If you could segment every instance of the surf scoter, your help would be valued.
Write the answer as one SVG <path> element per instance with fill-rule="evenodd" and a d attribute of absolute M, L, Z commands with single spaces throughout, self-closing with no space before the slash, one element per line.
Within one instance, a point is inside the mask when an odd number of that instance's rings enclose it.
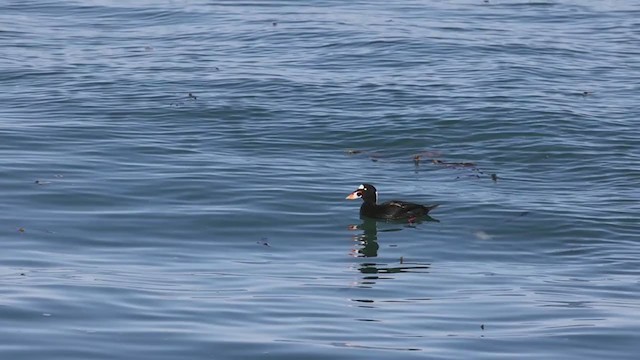
<path fill-rule="evenodd" d="M 409 202 L 394 200 L 382 203 L 377 205 L 377 190 L 372 184 L 362 184 L 353 192 L 346 197 L 346 199 L 353 200 L 360 198 L 364 201 L 360 208 L 360 215 L 372 218 L 392 220 L 405 219 L 414 219 L 422 217 L 428 214 L 432 209 L 436 208 L 439 204 L 431 205 L 422 205 Z"/>

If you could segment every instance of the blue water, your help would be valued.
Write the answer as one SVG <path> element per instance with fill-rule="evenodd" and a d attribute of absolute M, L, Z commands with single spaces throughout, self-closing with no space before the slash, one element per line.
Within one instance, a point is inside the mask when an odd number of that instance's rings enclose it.
<path fill-rule="evenodd" d="M 632 1 L 337 1 L 210 1 L 8 0 L 0 5 L 0 359 L 506 359 L 635 359 L 640 348 L 640 222 L 640 5 Z M 397 199 L 439 204 L 431 221 L 378 223 L 358 218 L 359 203 L 343 199 L 362 182 L 376 184 L 382 200 Z"/>

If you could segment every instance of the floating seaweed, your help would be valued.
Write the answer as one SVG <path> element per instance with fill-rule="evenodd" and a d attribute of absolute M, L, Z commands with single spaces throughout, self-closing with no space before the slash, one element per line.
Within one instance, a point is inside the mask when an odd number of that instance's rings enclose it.
<path fill-rule="evenodd" d="M 417 156 L 421 158 L 425 158 L 432 159 L 437 158 L 442 156 L 442 154 L 440 151 L 434 150 L 429 150 L 414 154 L 414 158 Z"/>
<path fill-rule="evenodd" d="M 492 181 L 497 182 L 498 178 L 496 173 L 487 174 L 479 168 L 478 168 L 476 164 L 471 162 L 449 162 L 437 159 L 432 159 L 433 164 L 447 168 L 454 169 L 465 169 L 471 171 L 472 173 L 465 176 L 457 176 L 456 179 L 460 179 L 464 177 L 469 178 L 478 178 L 489 177 Z"/>
<path fill-rule="evenodd" d="M 475 163 L 467 162 L 446 162 L 441 160 L 435 159 L 433 159 L 432 162 L 433 164 L 440 165 L 447 167 L 458 168 L 462 167 L 463 168 L 474 168 L 476 167 Z"/>
<path fill-rule="evenodd" d="M 473 162 L 453 162 L 440 159 L 442 152 L 435 150 L 428 150 L 421 152 L 415 153 L 411 155 L 411 159 L 416 169 L 422 165 L 429 162 L 434 165 L 445 168 L 459 170 L 466 170 L 472 173 L 457 176 L 456 179 L 467 178 L 489 178 L 496 183 L 499 177 L 494 173 L 488 174 L 483 171 Z M 406 155 L 400 154 L 396 156 L 395 155 L 383 154 L 379 152 L 373 152 L 357 149 L 346 149 L 345 153 L 350 156 L 365 155 L 373 162 L 402 161 L 406 161 Z"/>
<path fill-rule="evenodd" d="M 370 153 L 362 150 L 354 149 L 348 149 L 344 151 L 346 152 L 345 153 L 350 156 L 361 155 L 368 155 L 369 159 L 373 162 L 378 162 L 379 158 L 378 154 L 374 153 Z"/>

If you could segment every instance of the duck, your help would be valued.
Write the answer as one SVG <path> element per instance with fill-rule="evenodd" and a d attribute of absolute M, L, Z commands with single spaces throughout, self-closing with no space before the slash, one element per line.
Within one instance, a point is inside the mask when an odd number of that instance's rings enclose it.
<path fill-rule="evenodd" d="M 377 189 L 373 185 L 364 183 L 360 185 L 357 189 L 345 198 L 349 200 L 354 200 L 359 198 L 363 200 L 360 210 L 360 215 L 366 217 L 377 219 L 394 220 L 398 220 L 407 219 L 411 221 L 427 215 L 432 210 L 439 206 L 439 204 L 427 205 L 423 205 L 405 201 L 395 200 L 388 201 L 380 204 L 377 203 L 378 197 Z"/>

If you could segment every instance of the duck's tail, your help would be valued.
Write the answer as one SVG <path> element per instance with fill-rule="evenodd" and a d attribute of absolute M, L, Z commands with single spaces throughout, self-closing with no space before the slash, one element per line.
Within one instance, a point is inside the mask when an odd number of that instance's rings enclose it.
<path fill-rule="evenodd" d="M 423 206 L 425 209 L 425 214 L 427 214 L 432 210 L 438 207 L 441 204 L 433 204 L 431 205 L 423 205 Z"/>

